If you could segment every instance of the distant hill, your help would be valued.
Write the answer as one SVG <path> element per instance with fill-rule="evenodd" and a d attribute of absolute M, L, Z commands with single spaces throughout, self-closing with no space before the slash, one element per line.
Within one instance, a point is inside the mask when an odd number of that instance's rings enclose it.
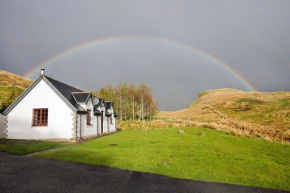
<path fill-rule="evenodd" d="M 160 119 L 183 120 L 189 120 L 193 122 L 199 122 L 196 124 L 202 124 L 213 127 L 215 129 L 224 129 L 236 135 L 245 136 L 261 137 L 270 140 L 280 141 L 282 139 L 290 142 L 290 92 L 247 92 L 231 89 L 218 89 L 216 90 L 211 90 L 200 93 L 198 99 L 187 108 L 186 109 L 172 112 L 161 112 L 157 115 Z"/>
<path fill-rule="evenodd" d="M 0 110 L 2 111 L 6 109 L 25 89 L 33 82 L 33 80 L 27 79 L 15 74 L 5 71 L 0 70 Z"/>
<path fill-rule="evenodd" d="M 34 81 L 29 79 L 28 79 L 12 73 L 5 71 L 0 70 L 0 87 L 13 87 L 13 86 L 18 88 L 25 89 Z"/>

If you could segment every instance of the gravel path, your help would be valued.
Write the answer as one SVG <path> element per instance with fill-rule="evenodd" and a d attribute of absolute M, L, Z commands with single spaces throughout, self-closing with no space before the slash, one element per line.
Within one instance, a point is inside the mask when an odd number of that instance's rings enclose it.
<path fill-rule="evenodd" d="M 6 153 L 0 151 L 0 193 L 11 192 L 60 192 L 100 192 L 104 193 L 109 192 L 132 192 L 136 193 L 149 192 L 156 192 L 160 193 L 165 192 L 192 192 L 201 193 L 205 192 L 226 193 L 270 193 L 283 192 L 281 191 L 227 184 L 206 182 L 191 180 L 174 179 L 164 176 L 146 173 L 129 171 L 98 166 L 90 166 L 82 164 L 45 159 L 23 156 L 17 156 Z"/>

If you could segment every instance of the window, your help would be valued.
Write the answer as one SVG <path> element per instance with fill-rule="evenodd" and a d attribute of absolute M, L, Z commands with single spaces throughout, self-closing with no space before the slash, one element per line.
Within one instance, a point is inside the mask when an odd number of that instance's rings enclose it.
<path fill-rule="evenodd" d="M 91 122 L 91 111 L 89 108 L 87 111 L 87 125 L 92 125 Z"/>
<path fill-rule="evenodd" d="M 44 108 L 40 109 L 33 109 L 33 125 L 36 126 L 47 126 L 48 122 L 48 110 L 47 108 Z"/>
<path fill-rule="evenodd" d="M 113 124 L 113 119 L 114 118 L 110 117 L 110 123 Z"/>

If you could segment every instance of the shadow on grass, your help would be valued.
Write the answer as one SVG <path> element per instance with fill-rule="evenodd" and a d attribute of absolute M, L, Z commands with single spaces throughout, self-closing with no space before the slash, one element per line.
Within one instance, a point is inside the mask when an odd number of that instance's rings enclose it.
<path fill-rule="evenodd" d="M 71 145 L 71 143 L 51 142 L 46 141 L 28 140 L 21 140 L 5 139 L 1 139 L 0 142 L 0 150 L 6 152 L 13 154 L 20 155 L 25 155 L 37 152 L 66 146 Z"/>

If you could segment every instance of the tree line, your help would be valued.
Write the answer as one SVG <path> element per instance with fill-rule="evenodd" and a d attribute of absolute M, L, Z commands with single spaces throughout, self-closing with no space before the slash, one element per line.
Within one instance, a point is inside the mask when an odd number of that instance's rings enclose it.
<path fill-rule="evenodd" d="M 131 83 L 130 85 L 120 80 L 116 87 L 114 87 L 111 85 L 107 85 L 106 87 L 102 87 L 96 94 L 99 98 L 103 98 L 107 101 L 113 102 L 115 110 L 120 120 L 147 120 L 151 121 L 156 114 L 158 109 L 158 105 L 156 101 L 155 101 L 153 97 L 153 93 L 150 87 L 144 83 L 140 83 L 139 85 L 135 85 Z"/>

